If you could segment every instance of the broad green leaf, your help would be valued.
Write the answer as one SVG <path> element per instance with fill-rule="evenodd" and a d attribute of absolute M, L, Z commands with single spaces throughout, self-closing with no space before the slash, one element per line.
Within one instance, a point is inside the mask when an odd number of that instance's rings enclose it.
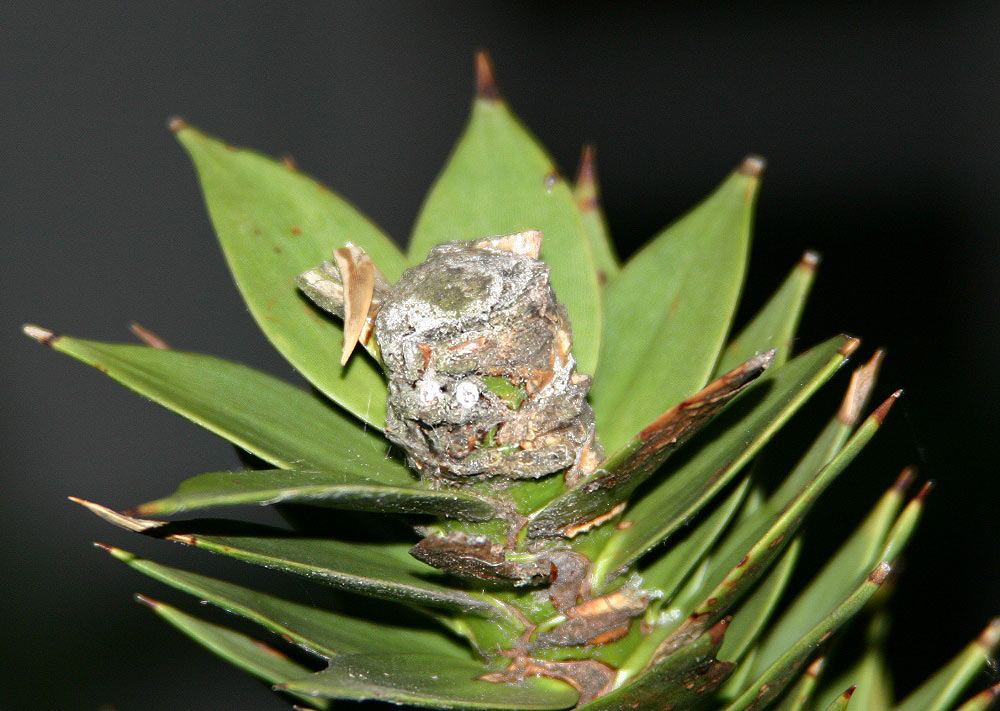
<path fill-rule="evenodd" d="M 471 593 L 452 586 L 444 575 L 409 555 L 410 545 L 405 543 L 364 543 L 298 536 L 286 530 L 242 522 L 214 520 L 210 519 L 170 522 L 129 517 L 94 503 L 73 499 L 105 520 L 125 529 L 203 549 L 266 567 L 296 574 L 345 590 L 372 597 L 460 610 L 473 615 L 507 620 L 510 614 L 498 600 L 484 593 Z"/>
<path fill-rule="evenodd" d="M 498 96 L 486 61 L 479 59 L 479 90 L 467 127 L 421 209 L 408 252 L 414 264 L 423 261 L 434 244 L 452 240 L 464 240 L 536 229 L 543 233 L 540 258 L 551 267 L 551 283 L 558 299 L 567 307 L 573 334 L 573 353 L 581 372 L 594 374 L 601 340 L 601 308 L 600 289 L 587 235 L 571 190 L 549 157 Z"/>
<path fill-rule="evenodd" d="M 670 406 L 706 385 L 722 350 L 741 291 L 749 242 L 752 209 L 758 185 L 759 160 L 749 159 L 708 198 L 652 240 L 629 261 L 604 292 L 604 336 L 601 343 L 600 362 L 590 394 L 601 439 L 607 449 L 614 451 Z"/>
<path fill-rule="evenodd" d="M 580 212 L 595 264 L 599 283 L 603 285 L 615 277 L 620 271 L 620 266 L 600 203 L 599 188 L 596 173 L 594 150 L 592 146 L 586 145 L 583 150 L 576 180 L 574 186 L 574 197 Z"/>
<path fill-rule="evenodd" d="M 415 481 L 403 464 L 387 457 L 385 441 L 375 433 L 370 433 L 308 393 L 278 379 L 242 365 L 205 355 L 133 345 L 112 344 L 54 335 L 44 341 L 50 346 L 88 364 L 137 392 L 161 404 L 266 461 L 284 469 L 302 468 L 337 469 L 350 466 L 376 481 L 391 485 Z"/>
<path fill-rule="evenodd" d="M 260 328 L 284 357 L 324 394 L 373 427 L 384 428 L 386 388 L 380 369 L 370 358 L 356 357 L 343 369 L 338 364 L 343 337 L 341 323 L 318 313 L 299 292 L 294 278 L 330 257 L 331 251 L 350 242 L 363 248 L 390 281 L 395 281 L 407 266 L 404 256 L 381 231 L 340 197 L 297 171 L 254 152 L 234 148 L 181 123 L 175 125 L 177 138 L 188 152 L 198 173 L 208 210 L 230 268 L 243 297 Z"/>
<path fill-rule="evenodd" d="M 888 563 L 883 562 L 871 572 L 859 586 L 817 625 L 806 633 L 790 647 L 729 705 L 723 711 L 756 711 L 765 707 L 794 679 L 800 668 L 821 643 L 855 615 L 883 584 L 890 571 Z"/>
<path fill-rule="evenodd" d="M 728 342 L 714 371 L 717 376 L 731 369 L 756 354 L 772 349 L 776 349 L 775 365 L 783 364 L 790 356 L 796 330 L 814 279 L 818 257 L 815 253 L 807 252 L 794 267 L 778 289 L 764 306 L 740 332 Z"/>
<path fill-rule="evenodd" d="M 434 514 L 469 520 L 487 520 L 497 514 L 497 503 L 491 499 L 457 489 L 430 490 L 407 484 L 414 483 L 412 479 L 397 486 L 389 486 L 348 468 L 334 471 L 263 470 L 210 472 L 185 480 L 171 496 L 140 505 L 133 510 L 140 515 L 167 515 L 204 508 L 245 504 L 268 505 L 282 503 L 303 503 L 341 509 L 381 512 Z"/>
<path fill-rule="evenodd" d="M 745 478 L 714 511 L 686 533 L 683 539 L 674 542 L 653 562 L 641 570 L 646 589 L 654 589 L 661 593 L 664 600 L 671 600 L 684 580 L 704 559 L 711 547 L 722 533 L 745 498 L 751 480 Z"/>
<path fill-rule="evenodd" d="M 755 663 L 755 670 L 762 671 L 837 604 L 872 566 L 883 552 L 892 526 L 903 503 L 905 491 L 912 475 L 907 471 L 880 499 L 870 513 L 814 578 L 795 598 L 768 630 Z"/>
<path fill-rule="evenodd" d="M 835 371 L 856 346 L 857 340 L 839 336 L 817 346 L 780 367 L 770 369 L 758 379 L 751 390 L 712 423 L 687 446 L 695 452 L 672 471 L 664 471 L 662 480 L 629 506 L 623 517 L 633 524 L 612 538 L 596 563 L 604 577 L 625 566 L 655 546 L 687 521 L 735 476 L 741 469 Z"/>
<path fill-rule="evenodd" d="M 480 663 L 442 658 L 416 652 L 403 655 L 369 654 L 343 655 L 330 660 L 328 668 L 311 676 L 283 684 L 279 688 L 310 696 L 358 701 L 375 700 L 424 708 L 465 710 L 478 709 L 529 711 L 566 709 L 575 705 L 577 694 L 569 685 L 549 679 L 529 678 L 517 684 L 501 684 L 477 680 L 489 670 Z"/>
<path fill-rule="evenodd" d="M 611 693 L 581 707 L 579 711 L 631 711 L 635 709 L 683 709 L 699 707 L 711 698 L 713 693 L 732 672 L 733 664 L 716 661 L 715 655 L 725 635 L 726 623 L 721 622 L 683 648 L 664 655 L 652 654 L 652 663 Z"/>
<path fill-rule="evenodd" d="M 231 664 L 270 684 L 279 684 L 310 675 L 311 670 L 293 661 L 280 652 L 246 635 L 192 616 L 168 605 L 142 596 L 137 596 L 140 601 L 152 608 L 154 612 L 184 634 Z M 322 702 L 321 709 L 330 708 L 326 702 Z M 309 698 L 301 694 L 293 694 L 300 698 Z"/>
<path fill-rule="evenodd" d="M 978 637 L 964 649 L 950 662 L 935 673 L 893 709 L 893 711 L 944 711 L 951 708 L 968 685 L 986 666 L 988 661 L 1000 646 L 1000 618 L 995 618 Z"/>
<path fill-rule="evenodd" d="M 956 711 L 988 711 L 993 705 L 997 698 L 1000 698 L 1000 683 L 980 692 L 961 705 Z"/>
<path fill-rule="evenodd" d="M 439 655 L 443 658 L 470 659 L 470 649 L 453 641 L 439 631 L 366 620 L 361 618 L 286 600 L 248 588 L 140 558 L 121 549 L 102 545 L 112 556 L 145 575 L 255 622 L 271 631 L 324 657 L 330 657 L 340 654 L 380 652 L 385 653 L 408 653 L 416 649 Z"/>
<path fill-rule="evenodd" d="M 770 364 L 773 351 L 755 357 L 711 383 L 662 414 L 640 432 L 626 445 L 610 456 L 593 472 L 534 514 L 528 528 L 529 536 L 573 536 L 576 530 L 589 528 L 595 520 L 600 520 L 617 505 L 625 500 L 647 479 L 654 474 L 663 462 L 765 371 Z"/>
<path fill-rule="evenodd" d="M 885 658 L 885 642 L 889 626 L 889 620 L 885 608 L 885 593 L 889 591 L 884 589 L 873 601 L 873 606 L 877 607 L 867 625 L 863 652 L 852 662 L 850 666 L 830 681 L 825 681 L 817 695 L 816 708 L 822 709 L 835 702 L 845 687 L 851 685 L 856 685 L 855 694 L 851 699 L 851 711 L 885 711 L 893 706 L 893 693 L 892 680 Z"/>

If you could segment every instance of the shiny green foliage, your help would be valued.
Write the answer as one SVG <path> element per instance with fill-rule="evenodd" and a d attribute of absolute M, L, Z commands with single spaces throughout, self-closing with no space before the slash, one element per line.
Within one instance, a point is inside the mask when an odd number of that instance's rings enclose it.
<path fill-rule="evenodd" d="M 124 512 L 74 499 L 119 528 L 254 564 L 308 581 L 308 603 L 157 563 L 101 543 L 114 559 L 151 579 L 256 625 L 267 638 L 255 638 L 144 597 L 156 614 L 209 650 L 315 710 L 364 699 L 430 709 L 753 711 L 951 711 L 986 711 L 999 688 L 968 697 L 965 690 L 1000 642 L 1000 621 L 902 701 L 896 703 L 883 651 L 889 625 L 885 583 L 923 513 L 928 487 L 908 493 L 914 475 L 906 470 L 850 534 L 813 579 L 797 590 L 789 589 L 815 505 L 881 427 L 898 392 L 865 417 L 881 354 L 855 370 L 840 408 L 810 443 L 780 443 L 798 457 L 794 466 L 780 470 L 769 444 L 858 347 L 858 340 L 839 335 L 795 354 L 795 333 L 819 260 L 808 251 L 758 312 L 731 334 L 746 269 L 753 212 L 763 162 L 750 157 L 708 196 L 625 263 L 618 262 L 600 207 L 592 150 L 585 151 L 575 186 L 568 185 L 548 155 L 499 96 L 487 58 L 479 56 L 477 93 L 468 125 L 420 210 L 407 256 L 347 202 L 288 165 L 215 140 L 179 121 L 171 125 L 194 162 L 220 243 L 247 306 L 270 341 L 319 394 L 233 362 L 147 346 L 98 343 L 26 326 L 28 335 L 92 367 L 265 461 L 267 468 L 210 472 L 185 479 L 173 492 Z M 384 440 L 386 384 L 378 362 L 360 351 L 341 369 L 341 323 L 317 311 L 295 288 L 295 277 L 349 242 L 362 247 L 390 284 L 439 242 L 539 229 L 554 291 L 569 313 L 579 370 L 595 375 L 590 395 L 606 457 L 583 470 L 528 482 L 422 480 Z M 276 506 L 287 527 L 214 519 L 165 521 L 158 517 L 239 506 Z M 825 659 L 837 656 L 836 634 L 860 614 L 866 625 L 864 652 L 827 679 Z M 488 374 L 481 385 L 513 411 L 531 402 L 528 385 Z M 432 568 L 434 549 L 414 545 L 432 538 L 446 564 Z M 495 430 L 468 447 L 494 446 Z"/>

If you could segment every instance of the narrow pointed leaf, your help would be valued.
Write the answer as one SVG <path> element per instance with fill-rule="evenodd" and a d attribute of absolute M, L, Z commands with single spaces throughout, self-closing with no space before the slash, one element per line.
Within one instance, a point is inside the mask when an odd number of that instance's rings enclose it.
<path fill-rule="evenodd" d="M 672 599 L 682 583 L 695 568 L 701 563 L 712 546 L 722 533 L 745 498 L 750 483 L 749 479 L 744 479 L 723 502 L 719 504 L 713 512 L 689 531 L 681 540 L 675 541 L 654 561 L 649 566 L 642 569 L 641 573 L 647 587 L 659 591 L 665 600 Z"/>
<path fill-rule="evenodd" d="M 846 685 L 855 684 L 856 689 L 851 701 L 851 711 L 885 711 L 893 706 L 893 688 L 892 681 L 885 658 L 885 642 L 889 626 L 888 616 L 885 610 L 885 597 L 888 590 L 884 590 L 872 603 L 877 608 L 871 616 L 865 634 L 865 644 L 863 652 L 852 662 L 850 666 L 832 680 L 824 682 L 821 689 L 817 694 L 817 708 L 824 708 L 828 705 L 834 703 Z"/>
<path fill-rule="evenodd" d="M 202 620 L 163 603 L 139 596 L 140 601 L 152 608 L 154 612 L 184 634 L 231 664 L 271 684 L 279 684 L 310 675 L 311 670 L 293 661 L 277 650 L 239 632 Z M 324 709 L 330 707 L 325 702 L 317 708 Z M 296 693 L 301 698 L 309 698 Z"/>
<path fill-rule="evenodd" d="M 886 551 L 885 546 L 904 499 L 905 490 L 911 479 L 911 475 L 907 470 L 881 498 L 866 518 L 829 560 L 806 588 L 802 590 L 774 623 L 761 643 L 761 650 L 755 662 L 755 670 L 760 671 L 772 663 L 807 630 L 811 628 L 849 592 L 859 579 Z M 912 511 L 911 516 L 918 515 L 920 511 Z"/>
<path fill-rule="evenodd" d="M 713 555 L 713 566 L 702 589 L 702 600 L 691 610 L 691 616 L 674 635 L 681 638 L 699 633 L 706 627 L 722 617 L 768 569 L 795 533 L 816 500 L 877 432 L 888 408 L 883 405 L 866 421 L 838 454 L 816 474 L 812 481 L 790 502 L 771 500 L 726 539 L 718 553 Z M 890 405 L 895 397 L 887 401 Z"/>
<path fill-rule="evenodd" d="M 732 671 L 733 665 L 715 660 L 715 654 L 722 642 L 726 625 L 724 621 L 720 623 L 685 647 L 662 657 L 654 656 L 654 661 L 624 685 L 608 694 L 590 703 L 580 707 L 580 711 L 633 711 L 637 709 L 681 709 L 696 707 L 712 698 L 712 693 L 722 684 Z"/>
<path fill-rule="evenodd" d="M 377 434 L 367 432 L 329 406 L 302 390 L 256 370 L 211 356 L 132 345 L 109 344 L 63 336 L 52 335 L 47 344 L 92 366 L 137 392 L 165 406 L 264 460 L 284 469 L 296 468 L 337 469 L 349 464 L 373 479 L 389 485 L 404 485 L 414 479 L 403 464 L 385 456 L 386 444 Z"/>
<path fill-rule="evenodd" d="M 995 685 L 982 691 L 962 704 L 956 711 L 987 711 L 993 707 L 994 703 L 1000 696 L 1000 684 Z"/>
<path fill-rule="evenodd" d="M 825 664 L 825 657 L 820 657 L 811 663 L 776 707 L 776 711 L 805 711 L 813 698 L 818 686 L 819 678 Z"/>
<path fill-rule="evenodd" d="M 387 486 L 350 469 L 332 471 L 266 470 L 210 472 L 188 479 L 171 495 L 136 507 L 134 512 L 140 515 L 167 515 L 204 508 L 245 504 L 267 505 L 282 503 L 304 503 L 341 509 L 382 512 L 434 514 L 470 520 L 488 520 L 496 514 L 496 502 L 481 496 L 456 489 L 431 490 L 414 486 Z"/>
<path fill-rule="evenodd" d="M 330 657 L 340 654 L 380 652 L 385 653 L 408 653 L 416 649 L 440 655 L 444 658 L 468 659 L 470 655 L 467 647 L 457 643 L 438 631 L 370 621 L 361 618 L 287 600 L 227 582 L 142 559 L 119 548 L 105 547 L 110 554 L 141 573 L 259 624 L 271 631 L 324 657 Z"/>
<path fill-rule="evenodd" d="M 752 212 L 761 164 L 750 158 L 707 199 L 661 233 L 633 257 L 604 291 L 604 338 L 601 345 L 600 363 L 590 394 L 603 444 L 612 451 L 626 444 L 633 435 L 668 407 L 706 385 L 722 350 L 743 283 Z"/>
<path fill-rule="evenodd" d="M 499 98 L 490 79 L 491 90 L 477 95 L 468 125 L 422 207 L 408 252 L 414 264 L 424 260 L 433 245 L 450 240 L 465 240 L 537 229 L 544 233 L 540 258 L 551 267 L 551 284 L 559 301 L 567 307 L 573 332 L 573 354 L 582 373 L 595 373 L 601 337 L 601 304 L 597 273 L 584 227 L 569 186 L 559 174 L 550 157 Z M 479 65 L 481 90 L 487 61 L 481 56 Z"/>
<path fill-rule="evenodd" d="M 529 536 L 573 535 L 572 530 L 584 527 L 628 498 L 639 485 L 653 474 L 665 460 L 696 432 L 702 428 L 727 404 L 765 371 L 770 364 L 773 351 L 755 357 L 716 380 L 659 416 L 628 443 L 599 466 L 597 470 L 540 510 L 529 525 Z"/>
<path fill-rule="evenodd" d="M 380 230 L 342 199 L 303 174 L 249 150 L 236 149 L 183 124 L 177 124 L 176 136 L 189 154 L 197 170 L 209 213 L 231 270 L 246 303 L 262 331 L 287 360 L 324 394 L 372 426 L 383 428 L 386 391 L 380 368 L 369 358 L 356 358 L 345 369 L 337 365 L 343 341 L 341 322 L 320 315 L 297 290 L 295 277 L 330 257 L 332 250 L 351 242 L 363 248 L 386 277 L 394 282 L 407 266 L 404 256 Z"/>
<path fill-rule="evenodd" d="M 125 529 L 203 549 L 274 569 L 298 574 L 343 590 L 378 598 L 461 610 L 478 616 L 506 618 L 507 612 L 498 601 L 484 594 L 467 592 L 450 585 L 443 574 L 409 556 L 410 543 L 364 543 L 298 536 L 282 529 L 240 522 L 207 519 L 175 522 L 168 522 L 129 517 L 91 502 L 76 500 L 98 516 Z"/>
<path fill-rule="evenodd" d="M 596 172 L 594 149 L 588 145 L 583 150 L 573 192 L 580 212 L 595 264 L 599 283 L 604 284 L 614 278 L 620 271 L 620 266 L 600 203 L 599 187 Z"/>
<path fill-rule="evenodd" d="M 1000 644 L 1000 618 L 995 618 L 976 640 L 971 643 L 950 662 L 935 673 L 893 709 L 896 711 L 945 711 L 951 708 L 972 680 L 984 670 L 991 656 L 995 654 Z"/>
<path fill-rule="evenodd" d="M 280 688 L 314 697 L 351 700 L 377 700 L 423 708 L 464 710 L 481 709 L 522 711 L 567 709 L 575 704 L 577 695 L 567 684 L 548 679 L 530 678 L 516 684 L 498 684 L 476 679 L 488 671 L 484 665 L 472 661 L 446 660 L 428 654 L 415 653 L 404 655 L 344 655 L 331 660 L 328 668 L 311 676 L 284 684 Z"/>
<path fill-rule="evenodd" d="M 857 340 L 845 337 L 836 337 L 807 351 L 781 367 L 771 369 L 757 381 L 752 391 L 726 411 L 689 445 L 698 449 L 673 471 L 666 472 L 662 481 L 629 506 L 624 517 L 635 523 L 609 541 L 597 564 L 608 574 L 628 564 L 655 546 L 686 522 L 736 475 L 741 469 L 819 387 L 830 378 L 856 346 Z"/>
<path fill-rule="evenodd" d="M 781 599 L 790 580 L 801 549 L 801 539 L 796 538 L 769 571 L 765 577 L 738 607 L 718 657 L 727 661 L 742 662 L 743 656 L 767 627 L 768 621 Z"/>
<path fill-rule="evenodd" d="M 854 707 L 851 702 L 857 687 L 851 687 L 843 692 L 826 707 L 826 711 L 846 711 L 850 705 L 853 711 Z"/>
<path fill-rule="evenodd" d="M 775 365 L 783 364 L 790 355 L 796 330 L 809 292 L 814 281 L 818 257 L 815 253 L 807 252 L 795 266 L 778 289 L 764 306 L 742 330 L 726 346 L 714 372 L 721 374 L 758 353 L 773 349 L 777 351 Z"/>
<path fill-rule="evenodd" d="M 801 667 L 822 642 L 853 617 L 877 591 L 884 582 L 890 571 L 889 565 L 883 562 L 842 602 L 816 626 L 810 630 L 788 649 L 771 665 L 736 699 L 726 707 L 724 711 L 756 711 L 765 707 L 784 690 L 787 685 L 793 681 Z"/>

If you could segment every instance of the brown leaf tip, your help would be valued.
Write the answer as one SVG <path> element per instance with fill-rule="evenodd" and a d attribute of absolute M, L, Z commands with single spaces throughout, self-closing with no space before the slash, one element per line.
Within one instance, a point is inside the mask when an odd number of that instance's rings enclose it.
<path fill-rule="evenodd" d="M 481 50 L 476 53 L 476 98 L 491 101 L 497 101 L 502 98 L 499 91 L 495 78 L 492 61 L 485 50 Z"/>
<path fill-rule="evenodd" d="M 141 341 L 152 348 L 163 350 L 170 350 L 169 344 L 155 333 L 148 329 L 138 322 L 134 321 L 129 324 L 130 331 Z"/>
<path fill-rule="evenodd" d="M 161 606 L 161 603 L 142 594 L 136 593 L 134 599 L 138 602 L 149 607 L 154 610 Z"/>
<path fill-rule="evenodd" d="M 596 168 L 595 149 L 592 144 L 585 144 L 582 148 L 581 156 L 578 170 L 576 178 L 576 183 L 578 187 L 582 185 L 593 186 L 596 180 Z"/>
<path fill-rule="evenodd" d="M 167 124 L 170 131 L 174 133 L 177 133 L 182 130 L 189 127 L 189 124 L 182 118 L 178 116 L 169 117 Z"/>
<path fill-rule="evenodd" d="M 821 256 L 818 252 L 811 250 L 807 250 L 802 256 L 799 261 L 798 266 L 810 272 L 815 272 L 821 260 Z"/>
<path fill-rule="evenodd" d="M 913 466 L 904 468 L 894 483 L 892 488 L 900 492 L 905 492 L 912 483 L 916 475 L 916 470 Z"/>
<path fill-rule="evenodd" d="M 857 689 L 857 685 L 853 685 L 848 689 L 843 692 L 840 698 L 845 699 L 850 699 L 853 695 Z"/>
<path fill-rule="evenodd" d="M 860 346 L 861 342 L 858 338 L 845 335 L 846 341 L 838 351 L 839 354 L 846 358 L 851 356 L 857 349 Z"/>
<path fill-rule="evenodd" d="M 821 656 L 815 659 L 807 668 L 805 672 L 806 675 L 813 678 L 818 678 L 824 667 L 826 662 L 826 658 Z"/>
<path fill-rule="evenodd" d="M 759 178 L 766 166 L 766 161 L 762 156 L 751 154 L 745 158 L 738 169 L 738 172 L 743 175 L 755 178 Z"/>
<path fill-rule="evenodd" d="M 880 425 L 883 423 L 893 405 L 903 395 L 903 390 L 899 389 L 891 395 L 872 413 L 871 417 Z"/>
<path fill-rule="evenodd" d="M 21 328 L 25 334 L 31 338 L 45 345 L 50 346 L 58 337 L 55 333 L 42 327 L 31 324 L 26 324 Z"/>
<path fill-rule="evenodd" d="M 891 571 L 891 565 L 887 562 L 883 561 L 874 569 L 868 577 L 868 580 L 876 585 L 882 585 L 885 581 Z"/>
<path fill-rule="evenodd" d="M 841 422 L 851 426 L 855 425 L 860 419 L 863 409 L 874 386 L 876 378 L 885 354 L 884 350 L 878 349 L 869 361 L 856 369 L 853 373 L 846 393 L 840 409 L 837 415 Z"/>
<path fill-rule="evenodd" d="M 933 489 L 935 488 L 935 482 L 932 480 L 927 480 L 923 485 L 917 494 L 915 500 L 922 503 Z"/>
<path fill-rule="evenodd" d="M 998 617 L 990 621 L 990 622 L 977 639 L 976 643 L 987 651 L 987 653 L 992 653 L 1000 642 L 1000 617 Z"/>

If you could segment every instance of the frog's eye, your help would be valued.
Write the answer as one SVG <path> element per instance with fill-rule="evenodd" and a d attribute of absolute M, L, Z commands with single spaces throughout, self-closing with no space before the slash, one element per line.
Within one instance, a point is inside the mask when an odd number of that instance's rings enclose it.
<path fill-rule="evenodd" d="M 418 401 L 423 405 L 429 405 L 435 402 L 441 394 L 442 390 L 442 384 L 433 378 L 428 377 L 418 381 L 417 390 Z"/>
<path fill-rule="evenodd" d="M 454 396 L 461 407 L 468 409 L 472 408 L 478 401 L 480 394 L 478 386 L 470 380 L 462 381 L 455 389 Z"/>

